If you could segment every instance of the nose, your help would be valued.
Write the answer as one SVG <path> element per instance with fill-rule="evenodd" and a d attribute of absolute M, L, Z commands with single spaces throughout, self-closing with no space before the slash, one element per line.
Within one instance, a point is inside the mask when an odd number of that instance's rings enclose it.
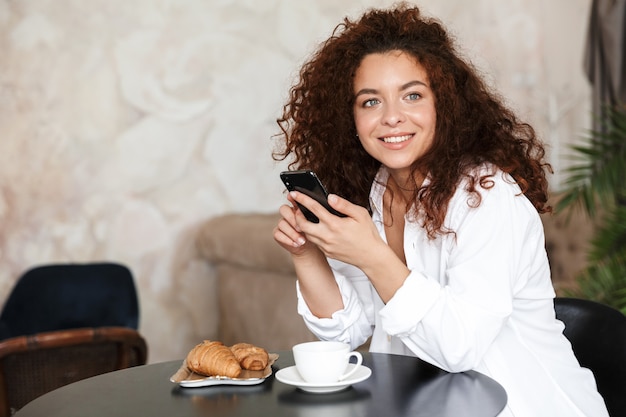
<path fill-rule="evenodd" d="M 382 123 L 389 126 L 396 126 L 406 120 L 406 118 L 401 108 L 397 105 L 392 103 L 388 103 L 385 107 L 382 119 Z"/>

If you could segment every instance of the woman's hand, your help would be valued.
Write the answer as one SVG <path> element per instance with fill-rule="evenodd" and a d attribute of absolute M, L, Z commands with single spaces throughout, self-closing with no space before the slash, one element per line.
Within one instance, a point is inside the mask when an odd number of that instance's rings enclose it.
<path fill-rule="evenodd" d="M 293 206 L 283 205 L 279 208 L 279 212 L 282 217 L 273 232 L 273 237 L 277 243 L 293 255 L 297 256 L 305 253 L 306 251 L 312 244 L 307 245 L 307 241 L 305 236 L 300 230 L 298 226 L 296 217 L 298 212 L 303 218 L 303 216 L 295 203 L 292 199 L 288 197 Z"/>
<path fill-rule="evenodd" d="M 328 198 L 328 202 L 332 208 L 347 216 L 342 218 L 331 213 L 315 200 L 302 193 L 291 192 L 289 198 L 296 208 L 296 202 L 306 207 L 319 218 L 319 223 L 312 223 L 307 220 L 299 209 L 293 209 L 293 228 L 297 233 L 298 238 L 303 237 L 307 240 L 302 247 L 312 244 L 326 256 L 355 266 L 362 270 L 368 277 L 376 289 L 383 302 L 390 300 L 409 274 L 408 266 L 393 251 L 381 237 L 368 211 L 364 208 L 354 204 L 336 195 L 331 194 Z"/>
<path fill-rule="evenodd" d="M 306 244 L 300 239 L 305 238 L 307 243 L 312 243 L 320 249 L 326 256 L 360 267 L 371 258 L 379 245 L 387 246 L 378 233 L 369 213 L 365 208 L 351 203 L 347 200 L 333 194 L 329 196 L 328 201 L 332 208 L 346 215 L 346 217 L 340 217 L 331 213 L 316 201 L 303 193 L 291 192 L 288 197 L 295 208 L 299 202 L 319 218 L 319 223 L 312 223 L 305 218 L 301 211 L 296 208 L 292 209 L 293 219 L 292 225 L 295 233 L 291 235 L 295 243 Z"/>
<path fill-rule="evenodd" d="M 301 229 L 298 223 L 308 222 L 297 206 L 296 202 L 291 196 L 287 196 L 292 206 L 286 205 L 281 206 L 279 210 L 282 217 L 274 231 L 274 239 L 278 244 L 291 253 L 299 283 L 302 295 L 312 313 L 321 318 L 329 318 L 335 312 L 343 308 L 342 298 L 332 272 L 324 254 L 314 243 L 308 240 L 306 235 Z"/>

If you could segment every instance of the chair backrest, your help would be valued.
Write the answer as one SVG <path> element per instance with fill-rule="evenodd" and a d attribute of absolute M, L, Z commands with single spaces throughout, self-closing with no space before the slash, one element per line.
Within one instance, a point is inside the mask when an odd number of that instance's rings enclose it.
<path fill-rule="evenodd" d="M 565 324 L 564 334 L 571 343 L 575 355 L 582 366 L 591 370 L 595 377 L 598 389 L 604 399 L 611 416 L 626 416 L 626 316 L 614 308 L 593 301 L 573 298 L 555 298 L 555 309 L 557 318 Z"/>
<path fill-rule="evenodd" d="M 114 263 L 88 263 L 86 264 L 59 264 L 39 266 L 26 271 L 18 281 L 9 296 L 0 316 L 0 326 L 6 338 L 56 330 L 89 327 L 116 326 L 138 329 L 139 313 L 138 298 L 132 273 L 127 267 Z"/>
<path fill-rule="evenodd" d="M 0 417 L 8 417 L 32 400 L 52 390 L 76 381 L 108 372 L 145 364 L 147 360 L 147 346 L 143 337 L 134 329 L 122 327 L 102 327 L 55 331 L 11 338 L 0 342 Z"/>

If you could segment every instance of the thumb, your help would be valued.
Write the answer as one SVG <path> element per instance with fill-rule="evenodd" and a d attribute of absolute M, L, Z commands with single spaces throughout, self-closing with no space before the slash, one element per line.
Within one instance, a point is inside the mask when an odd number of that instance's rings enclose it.
<path fill-rule="evenodd" d="M 328 202 L 331 207 L 336 210 L 343 214 L 350 215 L 351 208 L 352 204 L 347 200 L 335 194 L 328 194 Z"/>

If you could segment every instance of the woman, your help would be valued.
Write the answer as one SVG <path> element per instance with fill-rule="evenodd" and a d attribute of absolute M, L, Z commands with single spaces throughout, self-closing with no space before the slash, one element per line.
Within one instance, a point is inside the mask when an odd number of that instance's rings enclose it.
<path fill-rule="evenodd" d="M 370 351 L 414 355 L 452 373 L 473 369 L 495 378 L 507 391 L 509 401 L 501 416 L 608 416 L 591 371 L 580 367 L 554 313 L 552 285 L 539 213 L 548 212 L 545 152 L 532 127 L 519 121 L 485 85 L 470 65 L 460 59 L 440 22 L 421 16 L 420 11 L 404 4 L 390 10 L 371 10 L 355 21 L 346 19 L 303 67 L 280 119 L 282 147 L 274 156 L 278 159 L 292 158 L 291 167 L 314 170 L 332 193 L 328 204 L 348 217 L 335 216 L 303 193 L 289 192 L 290 204 L 280 207 L 281 219 L 273 234 L 276 241 L 291 253 L 298 278 L 298 310 L 309 328 L 321 339 L 345 341 L 355 349 L 371 336 Z M 295 203 L 303 204 L 320 219 L 319 223 L 308 222 Z"/>

